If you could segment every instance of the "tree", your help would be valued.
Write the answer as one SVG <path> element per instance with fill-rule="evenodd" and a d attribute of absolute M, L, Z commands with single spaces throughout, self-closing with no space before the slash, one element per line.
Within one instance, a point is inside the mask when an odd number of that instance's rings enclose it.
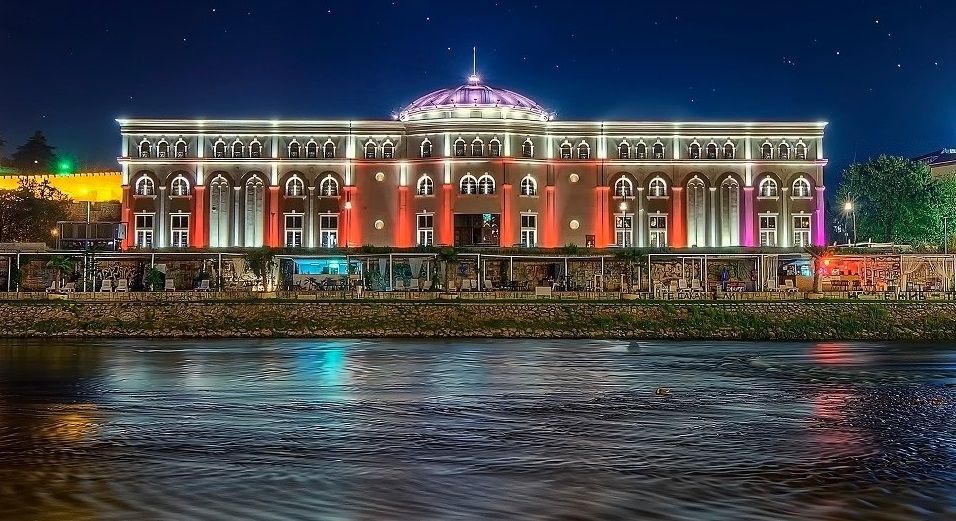
<path fill-rule="evenodd" d="M 450 290 L 450 283 L 449 270 L 450 266 L 458 260 L 458 250 L 451 247 L 445 247 L 438 250 L 436 257 L 437 263 L 442 266 L 442 271 L 445 292 Z"/>
<path fill-rule="evenodd" d="M 39 182 L 29 179 L 23 179 L 15 190 L 0 190 L 0 242 L 39 242 L 52 243 L 58 221 L 66 220 L 69 210 L 69 197 L 50 185 L 48 181 Z"/>
<path fill-rule="evenodd" d="M 59 289 L 61 286 L 61 277 L 63 272 L 72 272 L 75 266 L 73 261 L 66 257 L 57 255 L 51 258 L 46 264 L 46 268 L 54 270 L 54 281 L 53 285 L 54 289 Z"/>
<path fill-rule="evenodd" d="M 615 253 L 615 258 L 625 265 L 625 275 L 627 275 L 627 283 L 632 286 L 636 283 L 639 291 L 642 285 L 641 280 L 641 275 L 643 270 L 643 266 L 647 259 L 647 255 L 645 251 L 635 248 L 621 249 Z"/>
<path fill-rule="evenodd" d="M 837 203 L 841 208 L 849 201 L 856 218 L 857 235 L 859 239 L 919 245 L 938 242 L 941 238 L 943 216 L 953 216 L 955 202 L 951 195 L 956 194 L 956 184 L 951 180 L 934 178 L 924 164 L 911 161 L 905 158 L 884 155 L 866 162 L 851 165 L 844 173 L 842 182 L 837 194 Z"/>
<path fill-rule="evenodd" d="M 268 247 L 261 247 L 247 251 L 245 257 L 246 263 L 249 269 L 257 279 L 257 282 L 262 285 L 264 290 L 268 290 L 271 286 L 272 272 L 276 266 L 275 259 L 276 251 Z"/>
<path fill-rule="evenodd" d="M 48 173 L 54 171 L 57 159 L 54 152 L 55 148 L 49 145 L 46 138 L 41 131 L 37 131 L 31 137 L 12 154 L 11 159 L 12 166 L 22 173 Z"/>
<path fill-rule="evenodd" d="M 832 255 L 833 251 L 830 247 L 824 246 L 810 246 L 805 248 L 805 252 L 811 257 L 813 273 L 813 291 L 816 293 L 822 293 L 822 280 L 820 276 L 821 266 L 827 257 Z"/>

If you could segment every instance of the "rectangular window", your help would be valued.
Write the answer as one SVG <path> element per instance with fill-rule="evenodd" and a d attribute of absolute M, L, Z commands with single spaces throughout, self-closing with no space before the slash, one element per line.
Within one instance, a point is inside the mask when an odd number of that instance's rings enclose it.
<path fill-rule="evenodd" d="M 417 244 L 421 246 L 430 246 L 434 244 L 434 214 L 419 214 L 417 217 Z"/>
<path fill-rule="evenodd" d="M 338 215 L 321 215 L 319 219 L 320 223 L 320 246 L 328 248 L 337 247 L 338 245 Z"/>
<path fill-rule="evenodd" d="M 633 247 L 633 214 L 617 214 L 615 217 L 615 244 L 620 247 Z"/>
<path fill-rule="evenodd" d="M 170 246 L 173 247 L 184 248 L 189 246 L 189 214 L 173 214 L 171 217 L 171 241 Z"/>
<path fill-rule="evenodd" d="M 139 214 L 135 216 L 135 246 L 142 248 L 151 248 L 153 245 L 154 214 Z"/>
<path fill-rule="evenodd" d="M 774 215 L 762 215 L 759 219 L 759 242 L 760 246 L 777 246 L 777 217 Z"/>
<path fill-rule="evenodd" d="M 533 247 L 537 245 L 537 214 L 521 214 L 520 245 L 526 247 Z"/>
<path fill-rule="evenodd" d="M 649 218 L 649 246 L 655 248 L 667 247 L 667 215 L 651 215 Z"/>
<path fill-rule="evenodd" d="M 806 247 L 811 245 L 811 219 L 809 215 L 797 215 L 793 217 L 793 245 L 796 247 Z"/>
<path fill-rule="evenodd" d="M 302 247 L 303 229 L 303 220 L 304 218 L 302 214 L 287 214 L 285 217 L 285 247 Z"/>

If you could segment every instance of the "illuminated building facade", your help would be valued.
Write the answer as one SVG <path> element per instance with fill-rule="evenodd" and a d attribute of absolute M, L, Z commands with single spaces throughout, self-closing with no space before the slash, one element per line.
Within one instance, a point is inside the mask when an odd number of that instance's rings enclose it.
<path fill-rule="evenodd" d="M 529 246 L 652 247 L 797 246 L 825 243 L 823 170 L 827 162 L 823 153 L 824 123 L 555 121 L 553 114 L 522 94 L 485 85 L 472 75 L 467 84 L 422 95 L 390 120 L 350 121 L 122 119 L 122 220 L 129 227 L 123 246 L 147 248 L 327 247 L 445 245 L 468 246 Z"/>

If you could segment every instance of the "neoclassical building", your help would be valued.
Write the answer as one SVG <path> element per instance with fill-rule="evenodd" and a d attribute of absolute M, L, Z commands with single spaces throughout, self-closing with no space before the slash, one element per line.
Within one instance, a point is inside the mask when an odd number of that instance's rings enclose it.
<path fill-rule="evenodd" d="M 431 92 L 410 103 L 391 120 L 354 121 L 122 119 L 122 219 L 127 228 L 123 247 L 136 248 L 349 247 L 367 245 L 405 247 L 419 245 L 495 246 L 684 247 L 765 246 L 790 247 L 825 243 L 823 122 L 685 122 L 561 121 L 533 100 L 515 92 L 486 85 L 473 75 L 465 85 Z"/>

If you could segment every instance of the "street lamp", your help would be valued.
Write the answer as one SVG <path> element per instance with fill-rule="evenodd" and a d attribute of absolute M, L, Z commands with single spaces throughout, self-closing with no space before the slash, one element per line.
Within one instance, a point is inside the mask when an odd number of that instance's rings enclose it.
<path fill-rule="evenodd" d="M 853 244 L 855 245 L 857 242 L 857 230 L 856 219 L 855 208 L 851 200 L 847 200 L 844 205 L 844 211 L 851 214 L 852 218 L 853 226 Z"/>

